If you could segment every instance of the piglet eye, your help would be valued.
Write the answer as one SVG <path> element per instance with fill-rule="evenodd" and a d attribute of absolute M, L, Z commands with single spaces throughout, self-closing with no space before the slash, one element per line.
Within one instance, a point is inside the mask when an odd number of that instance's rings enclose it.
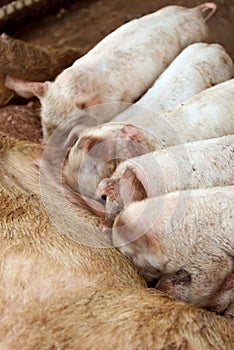
<path fill-rule="evenodd" d="M 191 276 L 186 270 L 182 269 L 178 271 L 177 271 L 175 275 L 175 279 L 177 283 L 179 283 L 187 285 L 191 283 Z"/>

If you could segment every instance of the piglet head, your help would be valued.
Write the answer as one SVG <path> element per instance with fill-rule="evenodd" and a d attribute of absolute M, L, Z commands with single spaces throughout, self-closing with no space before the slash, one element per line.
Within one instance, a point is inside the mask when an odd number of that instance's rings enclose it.
<path fill-rule="evenodd" d="M 124 159 L 148 152 L 148 146 L 140 132 L 136 127 L 129 125 L 125 125 L 121 123 L 107 123 L 94 128 L 90 128 L 81 134 L 79 139 L 71 149 L 68 158 L 67 163 L 64 170 L 64 174 L 69 184 L 77 191 L 83 194 L 95 198 L 101 195 L 96 193 L 97 187 L 101 180 L 112 175 L 117 165 Z"/>
<path fill-rule="evenodd" d="M 97 191 L 97 195 L 107 201 L 105 205 L 106 209 L 106 217 L 108 221 L 113 222 L 115 217 L 126 207 L 132 202 L 141 200 L 146 198 L 147 196 L 145 189 L 142 184 L 137 177 L 136 173 L 129 166 L 124 172 L 122 178 L 115 179 L 114 177 L 110 178 L 104 179 L 99 183 Z"/>
<path fill-rule="evenodd" d="M 8 76 L 5 82 L 5 86 L 11 90 L 15 91 L 20 96 L 24 98 L 31 98 L 35 96 L 40 100 L 41 106 L 41 118 L 43 133 L 43 143 L 47 142 L 49 138 L 57 127 L 66 119 L 74 117 L 79 120 L 79 111 L 93 106 L 99 103 L 99 99 L 97 95 L 90 93 L 79 91 L 79 86 L 74 86 L 72 82 L 75 79 L 70 69 L 66 69 L 64 73 L 57 77 L 54 82 L 44 81 L 46 82 L 34 82 L 21 80 L 13 77 Z M 91 119 L 91 124 L 97 124 L 92 118 L 87 118 L 84 123 L 83 120 L 77 122 L 76 134 L 85 129 L 84 126 L 89 126 Z M 71 83 L 69 83 L 71 78 L 72 78 Z M 80 130 L 77 129 L 80 125 Z"/>
<path fill-rule="evenodd" d="M 108 176 L 115 168 L 115 158 L 114 153 L 115 151 L 114 138 L 107 133 L 99 133 L 99 127 L 94 127 L 83 133 L 75 144 L 70 150 L 67 162 L 64 168 L 64 176 L 69 184 L 74 190 L 90 197 L 95 197 L 97 184 L 100 178 Z"/>
<path fill-rule="evenodd" d="M 120 195 L 120 181 L 109 178 L 104 178 L 98 185 L 97 192 L 97 196 L 105 201 L 106 218 L 109 222 L 113 222 L 116 216 L 117 215 L 122 211 L 123 207 L 123 203 L 122 199 Z"/>
<path fill-rule="evenodd" d="M 145 278 L 147 282 L 160 278 L 164 270 L 167 263 L 167 255 L 164 251 L 160 241 L 152 229 L 153 217 L 151 217 L 147 207 L 147 201 L 142 201 L 141 204 L 146 204 L 139 212 L 137 207 L 136 202 L 127 207 L 121 214 L 117 216 L 114 222 L 112 233 L 112 244 L 116 247 L 137 266 Z M 144 220 L 144 212 L 148 212 L 148 220 Z"/>

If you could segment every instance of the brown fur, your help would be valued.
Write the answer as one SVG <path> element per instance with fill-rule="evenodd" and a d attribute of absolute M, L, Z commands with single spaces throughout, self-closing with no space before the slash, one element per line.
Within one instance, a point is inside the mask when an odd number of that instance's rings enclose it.
<path fill-rule="evenodd" d="M 204 311 L 183 303 L 174 301 L 166 295 L 155 290 L 137 289 L 129 287 L 122 288 L 78 291 L 68 295 L 58 295 L 36 304 L 30 304 L 18 312 L 13 311 L 11 315 L 1 320 L 0 339 L 1 349 L 27 350 L 36 349 L 67 349 L 71 350 L 76 349 L 147 349 L 163 350 L 176 349 L 185 350 L 189 349 L 232 350 L 233 333 L 227 320 L 210 312 Z"/>
<path fill-rule="evenodd" d="M 54 293 L 59 289 L 72 290 L 88 286 L 97 287 L 127 285 L 144 286 L 145 282 L 127 259 L 115 249 L 110 247 L 107 238 L 108 228 L 102 219 L 94 215 L 82 198 L 77 196 L 76 201 L 79 205 L 73 208 L 76 217 L 74 221 L 66 217 L 67 208 L 63 204 L 57 192 L 52 190 L 49 184 L 46 188 L 51 205 L 58 200 L 56 210 L 62 210 L 58 215 L 62 216 L 63 230 L 59 230 L 51 221 L 50 212 L 43 202 L 39 194 L 42 190 L 38 182 L 39 171 L 38 164 L 42 155 L 43 146 L 16 140 L 0 133 L 0 194 L 1 200 L 0 223 L 0 258 L 1 262 L 0 277 L 5 299 L 11 299 L 14 305 L 36 299 L 40 300 Z M 81 243 L 75 241 L 68 237 L 74 224 L 77 236 Z M 90 246 L 83 244 L 90 241 Z"/>

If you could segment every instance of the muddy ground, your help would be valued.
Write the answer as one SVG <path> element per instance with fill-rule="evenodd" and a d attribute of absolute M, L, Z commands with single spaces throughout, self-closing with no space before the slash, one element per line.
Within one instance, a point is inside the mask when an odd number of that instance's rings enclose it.
<path fill-rule="evenodd" d="M 171 4 L 185 5 L 189 7 L 205 2 L 201 0 L 123 0 L 81 1 L 77 1 L 72 2 L 68 7 L 62 8 L 57 12 L 42 19 L 30 21 L 19 26 L 13 26 L 9 29 L 9 33 L 17 38 L 34 43 L 42 47 L 49 45 L 56 48 L 62 48 L 65 46 L 78 47 L 79 55 L 83 55 L 99 41 L 109 33 L 122 24 L 130 20 L 154 11 L 164 6 Z M 41 132 L 39 120 L 39 114 L 38 105 L 34 117 L 31 109 L 32 105 L 26 108 L 26 113 L 15 113 L 9 114 L 8 110 L 0 108 L 0 129 L 15 135 L 19 138 L 33 140 L 37 142 L 41 142 Z M 234 0 L 217 0 L 218 7 L 218 11 L 209 24 L 212 40 L 223 45 L 234 60 Z M 28 102 L 19 101 L 20 104 Z"/>

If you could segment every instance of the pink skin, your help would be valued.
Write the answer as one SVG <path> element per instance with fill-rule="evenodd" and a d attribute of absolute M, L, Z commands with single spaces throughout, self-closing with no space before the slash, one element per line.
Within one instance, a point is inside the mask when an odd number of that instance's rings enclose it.
<path fill-rule="evenodd" d="M 205 307 L 213 311 L 224 314 L 228 318 L 234 320 L 234 307 L 233 303 L 234 295 L 234 270 L 226 279 L 220 289 Z M 189 302 L 188 296 L 185 292 L 186 288 L 191 282 L 191 276 L 185 271 L 181 270 L 174 274 L 167 274 L 163 275 L 156 287 L 158 289 L 172 295 L 178 299 L 187 302 Z"/>
<path fill-rule="evenodd" d="M 183 301 L 188 302 L 200 307 L 209 308 L 220 313 L 226 312 L 227 306 L 230 310 L 233 305 L 234 279 L 233 272 L 234 267 L 233 222 L 233 186 L 227 186 L 170 193 L 165 195 L 132 203 L 115 219 L 112 232 L 112 240 L 114 245 L 118 247 L 123 254 L 129 257 L 142 272 L 148 282 L 157 279 L 161 279 L 158 287 Z"/>
<path fill-rule="evenodd" d="M 142 200 L 146 198 L 147 194 L 145 189 L 141 183 L 137 178 L 135 173 L 131 169 L 127 169 L 123 175 L 122 179 L 120 180 L 111 179 L 107 178 L 102 180 L 99 184 L 97 190 L 97 196 L 101 198 L 106 198 L 106 219 L 111 222 L 115 219 L 116 215 L 132 202 Z"/>
<path fill-rule="evenodd" d="M 146 92 L 156 79 L 185 47 L 195 42 L 200 42 L 206 40 L 208 36 L 208 29 L 206 23 L 213 15 L 217 8 L 216 4 L 208 2 L 192 8 L 188 8 L 180 6 L 167 6 L 154 13 L 147 15 L 124 24 L 108 35 L 86 54 L 77 60 L 56 77 L 55 81 L 42 83 L 22 81 L 13 78 L 7 79 L 6 86 L 21 96 L 28 98 L 35 94 L 40 100 L 44 142 L 47 142 L 52 133 L 62 121 L 71 117 L 81 109 L 111 103 L 113 108 L 106 113 L 105 108 L 97 111 L 96 125 L 108 121 L 127 107 L 121 104 L 132 103 Z"/>
<path fill-rule="evenodd" d="M 233 182 L 233 172 L 229 166 L 232 162 L 234 158 L 233 151 L 234 135 L 228 135 L 219 138 L 197 141 L 177 146 L 170 147 L 164 150 L 152 152 L 122 162 L 116 169 L 111 178 L 103 179 L 99 184 L 97 190 L 97 195 L 106 198 L 106 210 L 109 216 L 111 212 L 114 219 L 114 213 L 118 214 L 123 208 L 128 206 L 131 202 L 153 197 L 179 190 L 185 190 L 191 188 L 203 188 L 218 186 L 231 185 Z"/>
<path fill-rule="evenodd" d="M 139 155 L 147 153 L 150 151 L 149 147 L 144 137 L 137 128 L 131 125 L 124 125 L 121 123 L 112 123 L 114 124 L 103 126 L 101 128 L 106 128 L 105 137 L 102 136 L 102 132 L 97 135 L 99 129 L 95 128 L 97 136 L 92 137 L 92 129 L 83 133 L 77 143 L 72 147 L 69 155 L 67 164 L 65 165 L 64 174 L 69 184 L 73 189 L 93 198 L 102 197 L 102 190 L 101 186 L 97 197 L 96 190 L 98 185 L 101 180 L 111 175 L 120 161 L 126 159 Z"/>

